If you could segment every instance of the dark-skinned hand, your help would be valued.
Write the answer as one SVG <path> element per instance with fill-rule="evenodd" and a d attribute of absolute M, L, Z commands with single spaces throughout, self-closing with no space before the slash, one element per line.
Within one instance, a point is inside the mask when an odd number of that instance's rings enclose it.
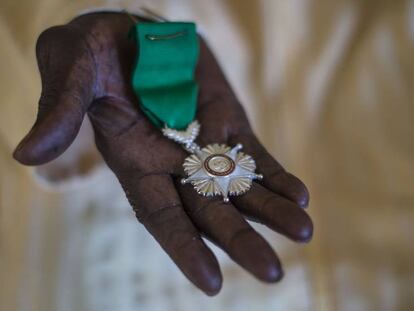
<path fill-rule="evenodd" d="M 96 144 L 107 164 L 119 180 L 138 219 L 155 238 L 184 274 L 198 287 L 209 295 L 217 294 L 221 287 L 222 278 L 218 262 L 211 250 L 204 243 L 202 236 L 207 238 L 223 249 L 233 260 L 260 280 L 267 282 L 275 282 L 281 279 L 283 272 L 278 257 L 263 237 L 252 228 L 245 218 L 257 221 L 295 241 L 306 242 L 311 239 L 313 228 L 311 220 L 303 209 L 308 203 L 308 193 L 303 183 L 297 178 L 283 169 L 262 146 L 253 133 L 243 110 L 225 78 L 220 67 L 204 41 L 200 38 L 200 57 L 196 72 L 196 78 L 200 87 L 196 117 L 202 125 L 198 143 L 202 146 L 211 143 L 223 143 L 231 146 L 242 142 L 245 151 L 256 160 L 258 172 L 264 175 L 263 181 L 255 182 L 246 194 L 232 198 L 230 203 L 224 203 L 220 197 L 206 198 L 197 194 L 191 185 L 181 185 L 179 181 L 183 175 L 182 162 L 188 154 L 179 145 L 163 136 L 160 130 L 153 126 L 140 110 L 138 101 L 132 90 L 130 78 L 136 52 L 135 43 L 126 36 L 132 24 L 131 19 L 124 13 L 95 13 L 77 17 L 66 25 L 49 28 L 40 35 L 36 49 L 38 63 L 42 81 L 42 91 L 37 119 L 32 129 L 15 150 L 14 157 L 24 165 L 40 165 L 52 160 L 64 152 L 76 137 L 84 117 L 87 113 L 94 127 Z"/>

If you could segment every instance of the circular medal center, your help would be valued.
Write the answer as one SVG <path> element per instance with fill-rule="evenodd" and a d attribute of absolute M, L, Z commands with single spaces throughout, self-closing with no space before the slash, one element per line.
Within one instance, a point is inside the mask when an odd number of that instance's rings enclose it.
<path fill-rule="evenodd" d="M 234 161 L 232 159 L 225 155 L 210 155 L 205 161 L 205 167 L 207 171 L 211 174 L 221 176 L 227 175 L 231 173 L 234 169 L 235 167 Z"/>

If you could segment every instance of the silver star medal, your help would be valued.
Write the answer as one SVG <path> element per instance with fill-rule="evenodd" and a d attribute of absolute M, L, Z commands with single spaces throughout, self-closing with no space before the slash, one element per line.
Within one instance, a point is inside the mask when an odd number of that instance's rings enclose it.
<path fill-rule="evenodd" d="M 206 196 L 222 195 L 224 202 L 229 202 L 229 196 L 240 195 L 244 193 L 250 189 L 252 181 L 256 179 L 261 180 L 264 176 L 255 173 L 256 167 L 255 162 L 251 156 L 240 152 L 242 145 L 238 144 L 232 148 L 223 144 L 210 144 L 202 149 L 194 142 L 200 131 L 200 123 L 196 120 L 189 125 L 185 131 L 179 131 L 166 127 L 162 130 L 164 135 L 178 143 L 182 144 L 185 150 L 192 154 L 184 160 L 183 167 L 187 177 L 181 180 L 182 184 L 191 183 L 199 194 Z"/>

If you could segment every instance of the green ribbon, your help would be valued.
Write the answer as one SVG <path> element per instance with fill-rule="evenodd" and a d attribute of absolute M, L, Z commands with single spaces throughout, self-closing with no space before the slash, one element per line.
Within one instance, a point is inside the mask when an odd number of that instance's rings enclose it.
<path fill-rule="evenodd" d="M 193 120 L 195 116 L 198 91 L 198 86 L 194 78 L 194 74 L 199 54 L 199 44 L 195 24 L 183 22 L 163 22 L 161 23 L 137 23 L 131 30 L 137 45 L 138 53 L 132 76 L 132 86 L 135 93 L 140 99 L 141 109 L 152 122 L 156 126 L 160 128 L 166 125 L 171 128 L 181 130 L 186 128 Z"/>

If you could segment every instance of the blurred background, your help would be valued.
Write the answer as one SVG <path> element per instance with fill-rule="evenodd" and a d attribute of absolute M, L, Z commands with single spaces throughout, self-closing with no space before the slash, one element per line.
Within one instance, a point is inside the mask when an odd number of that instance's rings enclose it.
<path fill-rule="evenodd" d="M 0 265 L 0 309 L 9 311 L 180 310 L 414 310 L 414 33 L 414 1 L 392 0 L 274 0 L 144 1 L 52 0 L 22 1 L 0 0 Z M 153 239 L 136 220 L 115 178 L 102 162 L 95 149 L 87 120 L 76 141 L 63 156 L 51 163 L 33 170 L 17 164 L 11 157 L 13 149 L 31 126 L 35 118 L 40 87 L 34 50 L 36 40 L 41 31 L 50 26 L 64 23 L 86 10 L 125 8 L 136 12 L 143 4 L 173 20 L 195 20 L 210 44 L 246 110 L 257 134 L 268 149 L 289 170 L 303 179 L 311 191 L 310 213 L 315 221 L 314 239 L 309 245 L 296 245 L 260 226 L 255 227 L 266 236 L 279 254 L 284 264 L 285 279 L 277 285 L 264 285 L 255 280 L 215 247 L 224 275 L 223 289 L 217 297 L 206 297 L 186 280 Z"/>

